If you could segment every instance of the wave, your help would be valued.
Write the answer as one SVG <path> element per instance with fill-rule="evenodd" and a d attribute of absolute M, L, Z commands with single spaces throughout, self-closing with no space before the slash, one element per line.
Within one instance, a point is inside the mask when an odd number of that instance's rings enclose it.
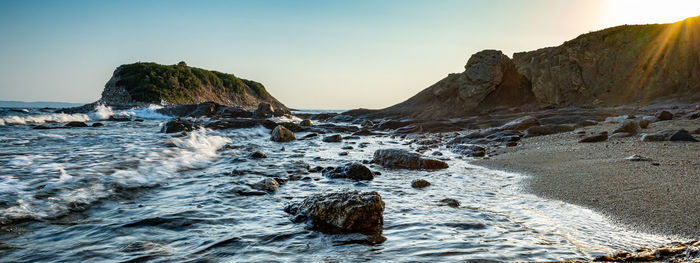
<path fill-rule="evenodd" d="M 171 117 L 156 112 L 157 110 L 162 108 L 162 106 L 156 105 L 151 105 L 147 107 L 137 108 L 115 112 L 111 107 L 99 104 L 94 111 L 87 114 L 73 114 L 57 113 L 27 116 L 20 116 L 14 115 L 0 118 L 0 126 L 11 125 L 38 125 L 46 123 L 66 123 L 74 121 L 84 122 L 106 120 L 112 117 L 121 117 L 145 119 L 166 119 Z"/>
<path fill-rule="evenodd" d="M 137 143 L 127 146 L 130 156 L 121 156 L 117 159 L 96 162 L 87 167 L 72 163 L 43 162 L 35 157 L 14 157 L 2 167 L 30 174 L 23 174 L 21 180 L 13 176 L 0 176 L 0 225 L 24 219 L 45 220 L 61 217 L 73 211 L 82 211 L 99 200 L 120 195 L 126 189 L 154 187 L 180 175 L 179 171 L 205 168 L 218 157 L 218 150 L 231 143 L 231 139 L 207 133 L 205 128 L 191 132 L 188 136 L 168 140 L 174 147 L 151 151 L 152 146 L 144 146 Z M 129 162 L 134 165 L 124 165 Z"/>

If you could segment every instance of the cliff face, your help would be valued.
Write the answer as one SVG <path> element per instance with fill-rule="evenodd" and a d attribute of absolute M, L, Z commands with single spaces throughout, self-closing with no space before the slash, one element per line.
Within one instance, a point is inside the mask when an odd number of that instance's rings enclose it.
<path fill-rule="evenodd" d="M 670 24 L 620 26 L 582 35 L 557 47 L 546 48 L 534 51 L 514 54 L 513 58 L 519 72 L 532 82 L 532 90 L 541 106 L 597 105 L 646 104 L 658 98 L 683 98 L 700 92 L 700 16 Z"/>
<path fill-rule="evenodd" d="M 700 16 L 670 24 L 620 26 L 582 35 L 557 47 L 544 48 L 535 51 L 516 53 L 512 60 L 497 50 L 487 50 L 476 53 L 469 60 L 463 73 L 452 74 L 407 100 L 391 107 L 376 111 L 357 111 L 353 113 L 421 118 L 450 118 L 506 109 L 524 110 L 556 107 L 581 106 L 645 105 L 655 100 L 676 99 L 698 99 L 700 94 Z"/>
<path fill-rule="evenodd" d="M 109 106 L 122 107 L 138 106 L 152 103 L 159 104 L 193 104 L 212 101 L 219 104 L 231 106 L 239 106 L 252 109 L 262 102 L 270 103 L 274 108 L 287 110 L 289 109 L 267 92 L 262 84 L 254 81 L 238 78 L 234 75 L 191 67 L 182 62 L 176 65 L 161 65 L 154 63 L 139 63 L 121 65 L 115 70 L 112 77 L 106 84 L 99 102 Z"/>

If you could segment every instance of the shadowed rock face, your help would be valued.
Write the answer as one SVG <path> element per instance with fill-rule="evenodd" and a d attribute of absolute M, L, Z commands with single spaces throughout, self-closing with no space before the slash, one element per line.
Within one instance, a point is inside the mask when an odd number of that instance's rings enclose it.
<path fill-rule="evenodd" d="M 700 99 L 700 16 L 672 24 L 628 25 L 611 28 L 582 35 L 557 47 L 550 47 L 528 52 L 515 53 L 512 60 L 498 50 L 486 50 L 476 53 L 469 59 L 464 72 L 450 75 L 403 102 L 382 110 L 356 110 L 345 113 L 351 115 L 365 115 L 379 117 L 407 117 L 423 119 L 461 117 L 502 110 L 531 110 L 577 106 L 598 106 L 641 105 L 672 100 L 692 101 Z"/>

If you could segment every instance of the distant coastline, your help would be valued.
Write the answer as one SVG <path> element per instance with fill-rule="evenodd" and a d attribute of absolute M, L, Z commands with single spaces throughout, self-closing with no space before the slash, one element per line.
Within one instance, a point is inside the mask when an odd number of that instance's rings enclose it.
<path fill-rule="evenodd" d="M 63 102 L 41 101 L 26 102 L 24 101 L 0 101 L 0 107 L 11 108 L 56 108 L 77 107 L 86 103 L 73 103 Z"/>

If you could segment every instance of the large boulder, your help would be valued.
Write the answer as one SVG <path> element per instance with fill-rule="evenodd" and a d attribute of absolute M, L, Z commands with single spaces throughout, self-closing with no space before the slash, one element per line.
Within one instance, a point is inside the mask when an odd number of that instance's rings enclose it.
<path fill-rule="evenodd" d="M 401 149 L 382 149 L 375 151 L 372 161 L 385 167 L 392 168 L 417 169 L 444 169 L 449 167 L 447 163 L 439 160 L 424 158 L 419 153 L 414 153 Z"/>
<path fill-rule="evenodd" d="M 178 118 L 176 118 L 165 123 L 161 131 L 165 133 L 173 133 L 185 131 L 190 131 L 194 130 L 194 124 L 189 120 Z"/>
<path fill-rule="evenodd" d="M 383 222 L 383 212 L 386 207 L 378 192 L 369 192 L 349 191 L 347 192 L 337 192 L 325 194 L 317 194 L 306 197 L 303 201 L 296 203 L 292 203 L 285 207 L 285 212 L 292 215 L 292 221 L 296 223 L 307 222 L 315 229 L 322 232 L 335 233 L 359 233 L 372 234 L 381 233 Z"/>
<path fill-rule="evenodd" d="M 682 129 L 677 131 L 669 137 L 669 141 L 680 141 L 697 142 L 698 140 L 693 137 L 687 130 Z"/>
<path fill-rule="evenodd" d="M 661 121 L 671 120 L 673 119 L 673 115 L 671 112 L 664 110 L 662 111 L 660 111 L 655 114 L 656 120 Z"/>
<path fill-rule="evenodd" d="M 330 178 L 346 178 L 354 180 L 373 180 L 374 176 L 373 172 L 365 166 L 357 162 L 353 162 L 345 165 L 333 168 L 327 168 L 322 171 L 323 175 Z"/>
<path fill-rule="evenodd" d="M 278 126 L 274 128 L 271 135 L 271 139 L 272 141 L 281 142 L 287 142 L 291 141 L 296 140 L 294 133 L 283 126 L 282 125 L 278 125 Z"/>

